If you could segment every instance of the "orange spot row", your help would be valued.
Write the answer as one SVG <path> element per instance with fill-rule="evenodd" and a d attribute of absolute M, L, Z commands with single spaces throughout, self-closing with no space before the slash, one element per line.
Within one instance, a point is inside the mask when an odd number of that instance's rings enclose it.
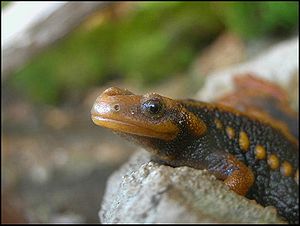
<path fill-rule="evenodd" d="M 214 122 L 215 122 L 217 128 L 219 129 L 223 128 L 223 126 L 220 120 L 216 118 L 215 118 Z"/>
<path fill-rule="evenodd" d="M 280 160 L 279 159 L 276 155 L 272 154 L 268 157 L 267 163 L 268 161 L 268 164 L 272 170 L 275 170 L 279 168 L 279 165 L 280 167 L 280 172 L 285 176 L 291 176 L 293 172 L 293 168 L 291 164 L 287 161 L 283 161 L 281 165 L 281 167 L 280 164 Z"/>
<path fill-rule="evenodd" d="M 278 169 L 278 168 L 280 164 L 279 159 L 276 155 L 272 154 L 268 156 L 267 162 L 269 166 L 272 170 L 274 170 Z"/>
<path fill-rule="evenodd" d="M 244 131 L 241 131 L 239 134 L 239 143 L 240 147 L 244 152 L 248 151 L 248 150 L 250 143 L 248 136 Z"/>
<path fill-rule="evenodd" d="M 268 156 L 267 161 L 268 164 L 271 169 L 274 170 L 278 169 L 280 166 L 280 172 L 285 176 L 291 176 L 293 172 L 293 168 L 291 164 L 287 161 L 283 161 L 281 165 L 279 159 L 276 154 L 272 154 Z M 250 143 L 248 135 L 243 131 L 242 130 L 239 134 L 239 145 L 241 150 L 245 152 L 249 150 Z M 256 145 L 255 150 L 255 155 L 256 159 L 261 160 L 265 159 L 267 155 L 265 148 L 261 145 Z M 229 139 L 233 139 L 235 136 L 235 132 L 233 128 L 229 126 L 228 125 L 225 129 L 227 135 Z M 219 130 L 223 128 L 223 124 L 222 123 L 219 119 L 215 119 L 214 121 L 216 126 Z"/>
<path fill-rule="evenodd" d="M 261 160 L 266 158 L 266 151 L 264 147 L 260 145 L 257 145 L 255 148 L 255 155 L 257 159 Z"/>
<path fill-rule="evenodd" d="M 235 135 L 235 132 L 233 128 L 231 127 L 226 127 L 226 131 L 227 135 L 230 139 L 233 139 Z"/>

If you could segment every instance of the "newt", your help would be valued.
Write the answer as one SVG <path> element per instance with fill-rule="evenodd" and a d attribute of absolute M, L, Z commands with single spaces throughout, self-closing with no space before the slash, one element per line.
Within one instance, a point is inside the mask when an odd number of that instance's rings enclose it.
<path fill-rule="evenodd" d="M 143 147 L 152 154 L 154 160 L 174 167 L 187 166 L 199 169 L 206 169 L 227 185 L 233 191 L 250 199 L 254 199 L 263 206 L 275 206 L 281 216 L 287 219 L 289 223 L 299 223 L 299 181 L 298 139 L 284 126 L 276 119 L 248 113 L 220 103 L 208 103 L 189 99 L 185 100 L 177 100 L 162 96 L 156 93 L 150 93 L 143 95 L 136 95 L 128 90 L 115 87 L 111 87 L 105 90 L 96 100 L 91 111 L 92 121 L 97 125 L 110 129 L 129 140 Z"/>

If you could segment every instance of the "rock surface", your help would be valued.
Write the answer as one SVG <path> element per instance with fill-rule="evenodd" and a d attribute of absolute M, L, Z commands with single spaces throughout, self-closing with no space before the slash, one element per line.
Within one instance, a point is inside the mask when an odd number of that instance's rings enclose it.
<path fill-rule="evenodd" d="M 283 223 L 273 207 L 263 207 L 259 205 L 254 201 L 238 195 L 231 191 L 220 181 L 205 170 L 198 170 L 188 167 L 183 167 L 173 168 L 150 161 L 150 156 L 147 151 L 141 150 L 134 154 L 129 161 L 110 177 L 100 212 L 99 216 L 102 223 L 212 223 L 216 222 L 221 223 Z"/>
<path fill-rule="evenodd" d="M 221 70 L 208 75 L 203 88 L 198 92 L 195 98 L 200 99 L 203 101 L 211 101 L 229 92 L 233 89 L 233 77 L 249 73 L 255 74 L 257 76 L 267 80 L 278 84 L 288 91 L 290 90 L 291 83 L 295 83 L 295 80 L 298 81 L 299 61 L 299 37 L 294 38 L 280 43 L 272 48 L 265 51 L 265 53 L 249 61 L 229 68 L 225 70 Z M 297 96 L 297 104 L 299 94 Z M 299 109 L 297 105 L 295 109 Z"/>

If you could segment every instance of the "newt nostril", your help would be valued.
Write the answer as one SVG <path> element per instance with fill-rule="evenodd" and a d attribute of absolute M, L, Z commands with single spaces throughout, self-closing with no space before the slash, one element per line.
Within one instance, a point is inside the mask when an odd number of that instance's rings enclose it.
<path fill-rule="evenodd" d="M 113 107 L 113 108 L 117 113 L 120 109 L 120 105 L 119 104 L 115 104 Z"/>

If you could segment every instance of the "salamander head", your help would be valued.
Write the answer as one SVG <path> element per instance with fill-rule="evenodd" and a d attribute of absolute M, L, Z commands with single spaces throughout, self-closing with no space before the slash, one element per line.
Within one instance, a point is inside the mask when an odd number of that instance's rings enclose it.
<path fill-rule="evenodd" d="M 95 124 L 112 130 L 127 139 L 145 148 L 161 160 L 166 161 L 172 164 L 176 161 L 185 161 L 182 156 L 187 156 L 187 147 L 197 141 L 196 137 L 202 136 L 207 130 L 205 123 L 191 112 L 184 107 L 181 101 L 170 99 L 159 95 L 155 93 L 151 93 L 144 95 L 136 95 L 125 89 L 112 87 L 104 91 L 96 100 L 92 108 L 91 113 L 92 120 Z"/>
<path fill-rule="evenodd" d="M 195 128 L 195 122 L 199 122 L 199 119 L 192 115 L 181 105 L 179 101 L 173 100 L 159 95 L 155 93 L 151 93 L 144 95 L 136 95 L 127 90 L 113 87 L 104 91 L 96 100 L 91 111 L 92 119 L 95 124 L 108 128 L 121 133 L 136 135 L 142 137 L 149 137 L 167 141 L 175 139 L 182 129 L 184 123 L 196 133 L 201 133 L 203 130 L 204 123 L 201 124 L 202 128 Z"/>
<path fill-rule="evenodd" d="M 125 89 L 121 89 L 113 87 L 104 91 L 96 100 L 91 111 L 92 119 L 95 124 L 112 129 L 119 132 L 157 138 L 165 140 L 170 140 L 175 138 L 179 131 L 179 129 L 172 119 L 172 112 L 167 110 L 175 107 L 176 103 L 170 99 L 166 98 L 154 93 L 147 94 L 143 96 L 136 95 Z"/>

